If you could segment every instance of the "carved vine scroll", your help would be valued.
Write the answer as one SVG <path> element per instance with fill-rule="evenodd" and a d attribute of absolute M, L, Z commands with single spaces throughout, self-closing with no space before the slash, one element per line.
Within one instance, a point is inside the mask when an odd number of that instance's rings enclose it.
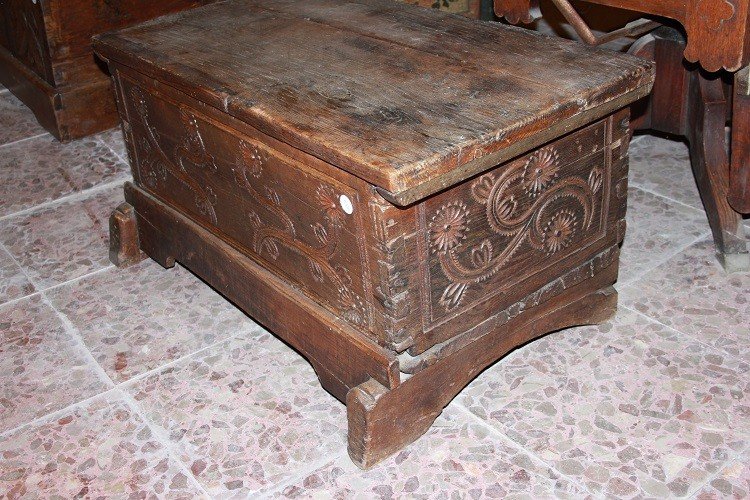
<path fill-rule="evenodd" d="M 469 196 L 444 202 L 427 220 L 429 251 L 436 258 L 445 283 L 437 304 L 444 314 L 452 311 L 463 305 L 466 291 L 496 277 L 501 279 L 512 258 L 524 258 L 533 265 L 558 258 L 598 229 L 595 215 L 601 212 L 601 195 L 604 179 L 603 165 L 595 165 L 574 175 L 562 164 L 558 150 L 553 146 L 547 146 L 530 155 L 527 159 L 503 171 L 485 174 L 471 183 Z M 484 233 L 477 238 L 477 228 Z"/>

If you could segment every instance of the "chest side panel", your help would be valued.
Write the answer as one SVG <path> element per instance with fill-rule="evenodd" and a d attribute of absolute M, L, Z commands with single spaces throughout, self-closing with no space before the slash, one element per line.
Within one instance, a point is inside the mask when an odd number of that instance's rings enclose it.
<path fill-rule="evenodd" d="M 0 3 L 0 43 L 12 54 L 48 83 L 53 83 L 52 72 L 41 3 L 28 0 L 8 0 Z"/>
<path fill-rule="evenodd" d="M 416 340 L 411 352 L 419 352 L 462 332 L 556 279 L 572 268 L 582 264 L 617 241 L 620 200 L 613 192 L 622 174 L 612 170 L 611 133 L 611 118 L 589 126 L 426 200 L 418 206 L 418 259 L 420 263 L 423 331 Z"/>
<path fill-rule="evenodd" d="M 356 189 L 314 170 L 259 141 L 221 123 L 195 106 L 174 100 L 163 92 L 145 87 L 121 75 L 119 89 L 125 108 L 127 127 L 136 183 L 220 236 L 276 273 L 317 301 L 355 326 L 364 329 L 370 324 L 365 302 L 367 270 L 363 264 L 362 212 L 359 193 Z"/>

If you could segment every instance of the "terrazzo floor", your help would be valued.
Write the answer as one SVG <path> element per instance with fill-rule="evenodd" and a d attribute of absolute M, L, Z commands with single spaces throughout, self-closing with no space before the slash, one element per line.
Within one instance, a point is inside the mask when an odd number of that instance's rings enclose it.
<path fill-rule="evenodd" d="M 351 464 L 346 453 L 345 407 L 322 389 L 308 363 L 183 268 L 165 270 L 149 260 L 126 270 L 115 269 L 107 260 L 107 216 L 122 198 L 121 184 L 130 177 L 121 136 L 117 130 L 62 146 L 37 126 L 31 114 L 9 93 L 1 92 L 0 107 L 0 498 L 267 498 L 446 498 L 647 497 L 738 498 L 750 496 L 750 274 L 725 275 L 716 261 L 683 144 L 649 136 L 637 137 L 633 145 L 627 234 L 622 254 L 619 312 L 612 321 L 597 327 L 576 328 L 554 333 L 517 350 L 479 376 L 449 406 L 425 436 L 373 470 L 364 473 Z"/>

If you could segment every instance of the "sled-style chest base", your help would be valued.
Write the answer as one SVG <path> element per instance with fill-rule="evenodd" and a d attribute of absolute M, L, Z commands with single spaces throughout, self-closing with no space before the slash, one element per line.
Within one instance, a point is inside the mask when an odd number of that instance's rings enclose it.
<path fill-rule="evenodd" d="M 350 457 L 367 468 L 423 435 L 448 402 L 482 370 L 522 343 L 556 329 L 604 321 L 615 312 L 618 245 L 623 238 L 627 187 L 628 104 L 647 93 L 654 77 L 650 64 L 630 57 L 599 52 L 518 30 L 379 0 L 262 1 L 234 0 L 98 38 L 95 45 L 112 70 L 135 180 L 125 189 L 126 201 L 111 217 L 112 261 L 123 266 L 148 256 L 168 267 L 179 261 L 304 355 L 313 364 L 323 386 L 348 406 Z M 542 70 L 528 65 L 531 55 L 545 59 Z"/>

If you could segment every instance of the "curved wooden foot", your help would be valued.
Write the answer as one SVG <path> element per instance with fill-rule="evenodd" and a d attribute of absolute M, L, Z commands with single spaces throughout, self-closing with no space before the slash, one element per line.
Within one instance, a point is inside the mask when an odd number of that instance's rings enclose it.
<path fill-rule="evenodd" d="M 468 345 L 418 372 L 390 391 L 372 379 L 350 390 L 346 398 L 349 430 L 348 435 L 348 448 L 351 459 L 360 467 L 366 469 L 371 467 L 417 439 L 426 432 L 448 403 L 485 368 L 516 347 L 538 336 L 573 325 L 599 323 L 607 320 L 616 312 L 617 294 L 611 286 L 582 297 L 562 307 L 547 311 L 541 316 L 532 308 L 522 324 L 506 325 L 489 332 Z"/>
<path fill-rule="evenodd" d="M 631 49 L 630 53 L 656 61 L 657 68 L 656 82 L 647 103 L 642 105 L 641 113 L 636 112 L 631 122 L 634 128 L 649 128 L 667 133 L 685 136 L 689 142 L 692 167 L 712 231 L 718 258 L 728 272 L 750 270 L 750 259 L 740 214 L 731 207 L 743 208 L 748 195 L 743 184 L 743 176 L 750 178 L 750 168 L 743 165 L 748 161 L 750 148 L 746 135 L 750 127 L 743 111 L 750 111 L 750 100 L 743 95 L 742 79 L 738 78 L 735 88 L 732 149 L 733 159 L 731 171 L 734 177 L 730 191 L 730 165 L 726 150 L 725 124 L 730 104 L 726 99 L 722 79 L 684 61 L 685 40 L 681 34 L 672 28 L 663 27 L 638 41 Z"/>
<path fill-rule="evenodd" d="M 750 269 L 750 260 L 741 215 L 733 210 L 728 201 L 729 191 L 729 162 L 725 146 L 725 120 L 727 105 L 721 78 L 707 78 L 699 69 L 692 72 L 689 98 L 691 105 L 688 117 L 687 135 L 690 146 L 691 164 L 711 227 L 718 257 L 727 272 L 745 271 Z"/>
<path fill-rule="evenodd" d="M 121 203 L 113 212 L 110 217 L 109 223 L 110 229 L 110 248 L 109 253 L 110 261 L 116 266 L 121 268 L 130 266 L 137 263 L 147 257 L 141 252 L 140 247 L 135 211 L 132 205 L 128 203 Z"/>

